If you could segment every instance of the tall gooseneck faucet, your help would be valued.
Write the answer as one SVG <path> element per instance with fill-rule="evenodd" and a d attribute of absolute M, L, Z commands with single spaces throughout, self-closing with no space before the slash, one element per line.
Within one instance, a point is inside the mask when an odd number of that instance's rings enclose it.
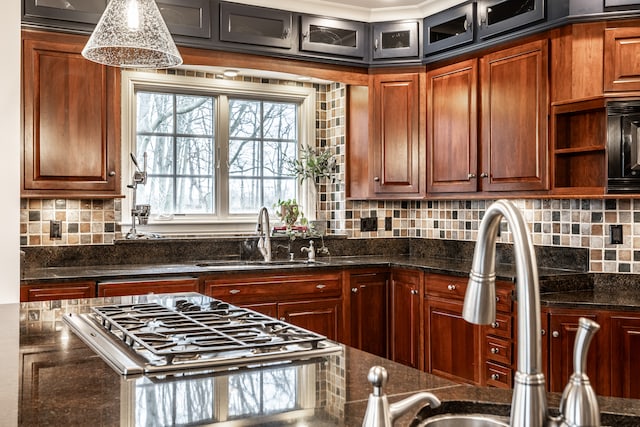
<path fill-rule="evenodd" d="M 463 316 L 467 321 L 477 324 L 489 324 L 495 321 L 496 310 L 495 269 L 496 238 L 501 219 L 506 218 L 513 236 L 516 271 L 516 284 L 518 335 L 517 371 L 514 380 L 510 425 L 519 427 L 540 426 L 546 425 L 549 421 L 541 354 L 541 321 L 539 288 L 537 264 L 533 247 L 527 227 L 520 211 L 509 201 L 499 200 L 489 206 L 480 225 L 463 310 Z"/>
<path fill-rule="evenodd" d="M 265 262 L 271 262 L 272 258 L 272 253 L 270 235 L 270 230 L 269 215 L 268 211 L 266 207 L 262 207 L 259 212 L 257 221 L 256 232 L 259 237 L 258 241 L 257 246 L 264 259 Z"/>

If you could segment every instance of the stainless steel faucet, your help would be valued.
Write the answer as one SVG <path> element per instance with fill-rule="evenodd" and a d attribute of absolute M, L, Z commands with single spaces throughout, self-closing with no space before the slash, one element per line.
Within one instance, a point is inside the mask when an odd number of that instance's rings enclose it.
<path fill-rule="evenodd" d="M 557 418 L 549 417 L 545 388 L 545 379 L 542 372 L 541 351 L 541 318 L 538 273 L 535 254 L 528 230 L 521 212 L 510 201 L 498 200 L 489 206 L 480 225 L 463 310 L 463 317 L 469 322 L 479 324 L 489 324 L 495 321 L 496 304 L 495 293 L 495 257 L 497 233 L 503 216 L 507 221 L 513 234 L 516 271 L 516 284 L 518 335 L 517 371 L 515 375 L 511 410 L 510 425 L 516 427 L 538 427 L 563 423 L 567 418 L 563 413 Z M 581 343 L 575 345 L 583 347 L 585 354 L 589 339 L 581 339 Z M 591 400 L 585 398 L 583 405 L 589 405 Z"/>
<path fill-rule="evenodd" d="M 259 237 L 258 241 L 257 246 L 260 252 L 263 257 L 265 262 L 272 262 L 272 252 L 270 234 L 270 230 L 269 215 L 268 211 L 266 207 L 262 207 L 259 212 L 257 221 L 256 232 Z"/>
<path fill-rule="evenodd" d="M 388 379 L 388 375 L 386 369 L 380 366 L 373 366 L 368 373 L 368 380 L 373 386 L 373 390 L 369 397 L 366 411 L 362 426 L 365 427 L 392 427 L 395 420 L 413 408 L 419 405 L 429 404 L 433 408 L 439 407 L 441 403 L 439 399 L 431 393 L 427 392 L 418 392 L 398 402 L 391 404 L 388 403 L 387 396 L 383 393 L 382 388 L 386 383 Z"/>

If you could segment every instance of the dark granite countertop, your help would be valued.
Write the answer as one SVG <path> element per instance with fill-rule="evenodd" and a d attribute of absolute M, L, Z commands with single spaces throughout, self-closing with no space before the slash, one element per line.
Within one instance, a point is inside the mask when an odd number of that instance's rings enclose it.
<path fill-rule="evenodd" d="M 393 267 L 414 268 L 429 272 L 463 276 L 468 276 L 472 261 L 447 258 L 404 256 L 357 256 L 319 257 L 315 263 L 308 263 L 298 260 L 294 262 L 277 261 L 270 264 L 257 261 L 249 262 L 241 260 L 198 260 L 180 263 L 108 265 L 101 265 L 70 267 L 50 267 L 23 269 L 20 283 L 25 284 L 46 281 L 58 281 L 84 279 L 104 280 L 137 277 L 168 275 L 201 275 L 211 273 L 218 274 L 228 272 L 232 273 L 254 271 L 303 271 L 311 269 Z M 548 278 L 569 277 L 585 278 L 587 273 L 563 269 L 551 268 L 539 268 L 539 276 L 542 281 Z M 498 264 L 496 273 L 499 280 L 515 280 L 515 266 L 508 264 Z"/>
<path fill-rule="evenodd" d="M 636 311 L 640 310 L 640 290 L 622 289 L 597 289 L 582 291 L 545 293 L 541 294 L 541 302 L 543 306 L 552 307 L 569 307 L 578 309 L 597 310 L 615 310 Z"/>
<path fill-rule="evenodd" d="M 201 376 L 150 377 L 122 378 L 71 332 L 61 320 L 63 313 L 86 311 L 88 306 L 109 303 L 130 302 L 131 297 L 103 298 L 0 305 L 0 317 L 5 327 L 0 334 L 0 344 L 3 348 L 1 369 L 5 382 L 0 391 L 0 402 L 3 408 L 3 425 L 46 426 L 78 425 L 125 426 L 137 425 L 206 424 L 234 418 L 241 425 L 279 426 L 284 425 L 343 426 L 360 426 L 371 387 L 366 378 L 370 366 L 381 365 L 389 371 L 389 381 L 384 389 L 393 403 L 418 391 L 428 390 L 437 395 L 449 410 L 463 411 L 476 410 L 480 407 L 502 414 L 508 413 L 511 391 L 461 385 L 346 346 L 340 354 L 298 365 L 285 365 Z M 640 414 L 640 400 L 600 398 L 604 425 L 638 425 Z M 407 426 L 413 422 L 415 411 L 399 419 L 396 425 Z M 558 395 L 549 395 L 550 405 L 557 405 Z"/>

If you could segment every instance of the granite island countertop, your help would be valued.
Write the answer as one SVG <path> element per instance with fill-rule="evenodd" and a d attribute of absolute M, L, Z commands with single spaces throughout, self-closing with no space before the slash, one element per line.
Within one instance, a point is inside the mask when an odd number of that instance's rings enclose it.
<path fill-rule="evenodd" d="M 3 377 L 11 379 L 15 372 L 11 365 L 18 365 L 18 380 L 0 390 L 0 399 L 5 410 L 2 425 L 46 426 L 79 425 L 122 426 L 187 424 L 191 425 L 214 424 L 222 420 L 235 420 L 234 425 L 266 425 L 361 426 L 371 386 L 366 379 L 369 368 L 374 365 L 384 366 L 389 371 L 389 381 L 384 389 L 392 403 L 419 391 L 430 390 L 444 402 L 443 409 L 464 411 L 481 407 L 504 415 L 511 398 L 510 391 L 461 385 L 346 346 L 341 353 L 306 363 L 275 366 L 207 375 L 194 375 L 128 378 L 120 376 L 69 330 L 61 320 L 62 313 L 81 312 L 91 305 L 125 302 L 134 297 L 115 297 L 106 299 L 69 300 L 0 305 L 0 319 L 9 321 L 0 338 L 4 356 L 11 355 L 18 360 L 3 367 L 9 374 Z M 599 398 L 604 423 L 619 426 L 640 424 L 640 401 L 627 399 Z M 414 422 L 415 410 L 400 419 L 396 425 L 405 426 Z M 549 395 L 550 405 L 558 405 L 558 395 Z M 7 401 L 13 402 L 17 409 L 4 405 Z M 10 338 L 19 330 L 18 340 Z"/>

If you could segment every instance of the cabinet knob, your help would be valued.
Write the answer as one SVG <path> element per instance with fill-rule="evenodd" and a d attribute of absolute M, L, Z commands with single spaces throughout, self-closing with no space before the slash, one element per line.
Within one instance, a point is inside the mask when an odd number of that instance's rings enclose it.
<path fill-rule="evenodd" d="M 417 291 L 419 290 L 413 289 L 411 291 L 412 296 L 413 295 L 418 295 L 419 292 Z"/>
<path fill-rule="evenodd" d="M 233 295 L 237 294 L 241 292 L 239 289 L 233 289 L 228 292 Z"/>
<path fill-rule="evenodd" d="M 491 322 L 491 327 L 495 329 L 499 328 L 500 326 L 499 322 L 493 322 L 492 324 Z"/>
<path fill-rule="evenodd" d="M 490 349 L 491 353 L 494 354 L 498 354 L 499 352 L 499 348 L 496 348 L 494 347 Z"/>
<path fill-rule="evenodd" d="M 454 284 L 449 284 L 447 287 L 447 289 L 451 291 L 455 291 L 456 289 L 456 285 Z"/>
<path fill-rule="evenodd" d="M 495 300 L 496 302 L 500 302 L 500 297 L 496 296 Z"/>
<path fill-rule="evenodd" d="M 476 174 L 472 173 L 469 173 L 468 175 L 468 179 L 472 179 L 476 178 Z"/>
<path fill-rule="evenodd" d="M 487 178 L 489 176 L 488 173 L 484 172 L 480 174 L 480 177 L 483 178 Z"/>
<path fill-rule="evenodd" d="M 351 287 L 351 291 L 352 293 L 356 293 L 358 292 L 358 288 L 357 287 L 353 287 L 352 289 Z"/>
<path fill-rule="evenodd" d="M 546 330 L 544 329 L 541 330 L 541 335 L 544 336 L 546 335 Z"/>
<path fill-rule="evenodd" d="M 496 373 L 494 373 L 491 375 L 491 379 L 496 381 L 500 379 L 500 375 Z"/>
<path fill-rule="evenodd" d="M 115 171 L 111 171 L 107 174 L 110 176 L 115 176 L 116 174 L 116 172 Z"/>
<path fill-rule="evenodd" d="M 377 175 L 375 178 L 374 176 L 374 181 L 378 182 L 379 180 L 380 182 L 380 179 Z"/>
<path fill-rule="evenodd" d="M 323 289 L 327 286 L 325 284 L 319 283 L 321 284 L 317 284 L 316 287 L 318 289 Z"/>
<path fill-rule="evenodd" d="M 553 331 L 552 334 L 552 335 L 554 338 L 558 338 L 560 335 L 561 334 L 557 331 Z"/>

